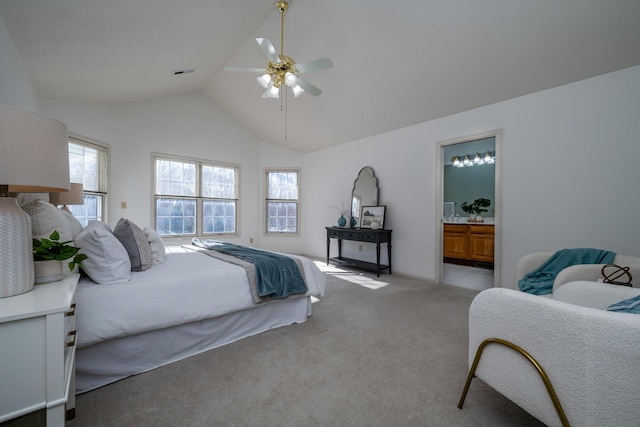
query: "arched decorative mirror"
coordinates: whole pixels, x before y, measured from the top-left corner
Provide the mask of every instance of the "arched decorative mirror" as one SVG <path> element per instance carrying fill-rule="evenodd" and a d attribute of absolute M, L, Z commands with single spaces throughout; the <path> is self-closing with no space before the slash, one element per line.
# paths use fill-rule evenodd
<path fill-rule="evenodd" d="M 360 227 L 361 222 L 360 213 L 362 206 L 378 206 L 378 182 L 372 167 L 366 166 L 361 169 L 356 180 L 354 182 L 354 186 L 352 192 L 351 212 L 352 218 L 356 218 L 357 223 L 353 226 Z"/>

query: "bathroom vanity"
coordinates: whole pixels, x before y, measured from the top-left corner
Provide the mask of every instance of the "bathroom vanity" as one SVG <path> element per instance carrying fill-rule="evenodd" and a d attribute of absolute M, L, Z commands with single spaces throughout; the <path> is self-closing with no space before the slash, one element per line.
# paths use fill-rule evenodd
<path fill-rule="evenodd" d="M 490 263 L 494 263 L 494 223 L 489 223 L 445 222 L 443 225 L 443 256 L 446 258 L 452 258 L 462 260 Z"/>

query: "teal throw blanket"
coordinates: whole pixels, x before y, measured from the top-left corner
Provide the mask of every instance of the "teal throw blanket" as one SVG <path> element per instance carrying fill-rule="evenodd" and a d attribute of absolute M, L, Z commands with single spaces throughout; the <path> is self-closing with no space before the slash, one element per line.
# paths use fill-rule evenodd
<path fill-rule="evenodd" d="M 285 298 L 291 295 L 307 292 L 307 286 L 297 264 L 292 258 L 275 253 L 219 241 L 194 238 L 191 244 L 201 247 L 218 251 L 254 264 L 256 272 L 256 289 L 259 297 L 270 297 L 278 299 Z"/>
<path fill-rule="evenodd" d="M 619 312 L 640 314 L 640 295 L 627 299 L 611 305 L 605 310 L 612 311 Z"/>
<path fill-rule="evenodd" d="M 609 251 L 590 248 L 575 248 L 573 249 L 563 249 L 558 251 L 552 256 L 536 270 L 527 274 L 517 283 L 521 291 L 537 295 L 550 294 L 553 289 L 553 283 L 556 277 L 563 269 L 572 265 L 581 264 L 608 264 L 612 263 L 617 253 Z"/>

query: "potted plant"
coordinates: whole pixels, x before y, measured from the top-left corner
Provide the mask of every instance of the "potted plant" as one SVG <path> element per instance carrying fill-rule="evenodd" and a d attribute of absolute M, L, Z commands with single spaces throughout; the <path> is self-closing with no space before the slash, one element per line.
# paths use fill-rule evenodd
<path fill-rule="evenodd" d="M 59 233 L 55 229 L 48 239 L 44 238 L 40 239 L 33 238 L 33 248 L 35 272 L 35 284 L 49 283 L 61 280 L 63 277 L 63 261 L 70 259 L 72 260 L 67 264 L 70 271 L 73 271 L 76 265 L 81 266 L 82 261 L 88 258 L 85 254 L 78 253 L 80 248 L 71 245 L 72 241 L 61 242 Z"/>
<path fill-rule="evenodd" d="M 475 221 L 477 220 L 482 221 L 481 213 L 488 211 L 487 207 L 488 208 L 492 202 L 488 199 L 484 198 L 479 198 L 470 203 L 465 201 L 459 206 L 463 211 L 470 214 L 470 220 Z"/>

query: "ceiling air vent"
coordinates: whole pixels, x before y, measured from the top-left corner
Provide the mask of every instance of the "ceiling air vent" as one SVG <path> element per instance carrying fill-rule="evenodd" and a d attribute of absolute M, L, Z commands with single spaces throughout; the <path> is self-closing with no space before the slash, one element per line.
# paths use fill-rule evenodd
<path fill-rule="evenodd" d="M 191 73 L 195 72 L 195 68 L 188 68 L 190 69 L 186 69 L 174 70 L 173 73 L 175 75 L 179 75 Z"/>

